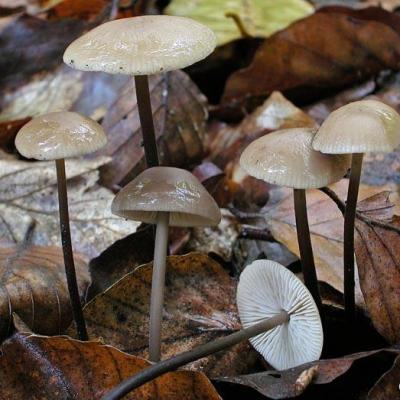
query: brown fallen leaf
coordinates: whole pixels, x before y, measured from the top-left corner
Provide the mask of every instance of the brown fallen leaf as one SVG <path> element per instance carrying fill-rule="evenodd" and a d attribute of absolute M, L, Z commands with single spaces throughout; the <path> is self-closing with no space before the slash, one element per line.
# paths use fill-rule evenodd
<path fill-rule="evenodd" d="M 164 309 L 162 329 L 162 356 L 166 358 L 240 329 L 240 325 L 235 304 L 235 295 L 236 282 L 216 261 L 200 253 L 191 253 L 183 256 L 169 256 L 167 262 L 167 268 Z M 97 296 L 85 306 L 84 311 L 89 337 L 98 338 L 131 354 L 147 358 L 149 306 L 152 270 L 152 264 L 145 264 L 124 277 L 103 293 Z M 243 373 L 253 366 L 257 356 L 248 343 L 241 343 L 224 352 L 196 361 L 190 365 L 190 369 L 198 369 L 214 376 Z M 74 335 L 74 331 L 69 329 L 69 334 Z"/>
<path fill-rule="evenodd" d="M 58 207 L 56 183 L 56 172 L 54 162 L 26 162 L 13 159 L 0 159 L 0 236 L 15 244 L 24 240 L 29 229 L 33 228 L 31 235 L 31 243 L 38 245 L 55 245 L 59 246 L 60 240 Z M 114 194 L 107 189 L 97 185 L 98 175 L 98 168 L 109 160 L 103 157 L 90 160 L 67 160 L 66 165 L 69 203 L 72 238 L 74 249 L 89 258 L 96 256 L 115 241 L 135 231 L 138 224 L 131 221 L 126 221 L 113 215 L 110 207 Z"/>
<path fill-rule="evenodd" d="M 26 248 L 20 248 L 15 247 L 0 247 L 0 339 L 3 339 L 11 333 L 13 313 L 17 314 L 31 330 L 37 333 L 49 335 L 60 334 L 71 324 L 72 316 L 70 302 L 66 282 L 62 250 L 57 247 L 44 247 L 34 246 Z M 78 282 L 81 295 L 83 297 L 89 282 L 89 276 L 86 262 L 79 254 L 75 254 L 75 260 Z"/>
<path fill-rule="evenodd" d="M 16 135 L 22 126 L 29 122 L 30 118 L 25 118 L 21 119 L 8 122 L 0 122 L 0 147 L 10 149 L 14 147 L 14 140 Z"/>
<path fill-rule="evenodd" d="M 373 387 L 368 394 L 367 400 L 384 400 L 395 399 L 399 398 L 400 394 L 400 356 L 397 357 L 391 369 L 384 374 Z"/>
<path fill-rule="evenodd" d="M 372 384 L 365 380 L 366 371 L 375 369 L 375 373 L 379 373 L 380 369 L 377 365 L 378 357 L 384 357 L 386 364 L 391 362 L 399 352 L 399 350 L 393 349 L 383 349 L 353 354 L 340 358 L 321 360 L 309 363 L 284 371 L 267 371 L 248 375 L 227 377 L 215 379 L 219 383 L 229 383 L 249 387 L 257 391 L 268 398 L 277 399 L 286 399 L 298 396 L 296 386 L 296 382 L 300 374 L 314 366 L 318 366 L 318 373 L 312 383 L 314 395 L 321 395 L 315 398 L 324 398 L 324 394 L 329 396 L 329 398 L 341 398 L 341 396 L 331 397 L 333 391 L 330 385 L 341 376 L 352 373 L 350 369 L 360 368 L 361 372 L 346 382 L 346 386 L 338 384 L 341 388 L 338 392 L 345 398 L 360 398 L 354 396 L 354 386 L 357 386 L 357 381 L 362 381 L 364 387 Z M 325 393 L 322 387 L 318 390 L 315 385 L 320 386 L 327 385 Z M 388 396 L 384 400 L 389 400 Z"/>
<path fill-rule="evenodd" d="M 252 105 L 275 90 L 290 92 L 291 96 L 304 101 L 310 101 L 316 93 L 320 95 L 332 88 L 338 89 L 357 82 L 361 82 L 384 69 L 398 70 L 400 53 L 399 38 L 400 16 L 386 11 L 380 8 L 370 8 L 358 10 L 342 7 L 326 7 L 308 17 L 293 24 L 286 29 L 265 40 L 255 54 L 252 64 L 247 68 L 234 72 L 227 82 L 221 103 L 224 108 L 252 107 Z"/>
<path fill-rule="evenodd" d="M 150 89 L 155 130 L 159 143 L 159 150 L 162 162 L 167 165 L 184 167 L 199 161 L 204 154 L 203 142 L 204 138 L 205 121 L 207 117 L 207 103 L 205 98 L 186 74 L 180 70 L 163 74 L 152 76 L 149 83 Z M 104 117 L 102 125 L 108 135 L 108 144 L 99 154 L 113 157 L 113 161 L 101 169 L 101 182 L 108 187 L 129 182 L 144 166 L 143 161 L 144 151 L 142 147 L 142 137 L 133 82 L 127 85 L 117 100 Z"/>
<path fill-rule="evenodd" d="M 358 204 L 358 209 L 361 214 L 381 222 L 382 226 L 373 225 L 358 218 L 356 222 L 356 229 L 355 250 L 361 287 L 369 314 L 375 327 L 382 336 L 392 343 L 397 343 L 400 339 L 400 270 L 400 217 L 393 214 L 394 206 L 389 199 L 390 192 L 382 192 L 366 199 Z M 396 227 L 399 231 L 395 231 L 389 227 Z"/>
<path fill-rule="evenodd" d="M 126 354 L 110 346 L 103 345 L 99 342 L 83 342 L 64 337 L 47 337 L 31 335 L 16 334 L 1 346 L 0 367 L 0 398 L 5 399 L 23 400 L 30 399 L 45 399 L 60 400 L 100 400 L 106 393 L 123 380 L 149 366 L 149 362 L 143 359 Z M 203 373 L 190 371 L 179 371 L 166 374 L 128 394 L 124 399 L 137 400 L 148 400 L 152 399 L 169 400 L 177 399 L 188 400 L 219 400 L 220 398 L 214 387 Z"/>

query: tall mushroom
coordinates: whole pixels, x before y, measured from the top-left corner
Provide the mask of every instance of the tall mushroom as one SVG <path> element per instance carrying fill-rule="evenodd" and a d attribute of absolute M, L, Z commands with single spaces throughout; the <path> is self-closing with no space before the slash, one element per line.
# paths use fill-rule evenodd
<path fill-rule="evenodd" d="M 88 339 L 77 283 L 76 276 L 70 230 L 67 192 L 65 166 L 65 158 L 75 157 L 93 152 L 104 146 L 107 139 L 102 127 L 96 122 L 84 116 L 74 112 L 54 112 L 33 119 L 21 128 L 16 137 L 15 142 L 16 147 L 20 154 L 27 158 L 32 158 L 38 160 L 55 160 L 57 175 L 60 224 L 61 237 L 66 276 L 73 316 L 76 326 L 79 339 L 84 340 Z"/>
<path fill-rule="evenodd" d="M 102 71 L 113 74 L 131 75 L 135 77 L 135 82 L 137 101 L 142 129 L 146 160 L 149 167 L 159 165 L 148 83 L 148 75 L 160 73 L 183 68 L 203 59 L 213 51 L 216 45 L 216 38 L 213 32 L 207 27 L 189 18 L 160 15 L 154 15 L 121 19 L 105 23 L 95 28 L 71 43 L 64 53 L 64 62 L 74 68 L 85 71 Z"/>
<path fill-rule="evenodd" d="M 363 100 L 347 104 L 331 113 L 319 129 L 313 141 L 313 148 L 327 154 L 352 154 L 351 171 L 345 212 L 344 227 L 344 297 L 346 314 L 349 320 L 353 318 L 355 310 L 354 275 L 354 229 L 356 209 L 363 157 L 363 153 L 370 152 L 392 152 L 400 143 L 400 116 L 394 109 L 379 101 L 373 100 Z"/>
<path fill-rule="evenodd" d="M 163 305 L 168 233 L 168 226 L 191 227 L 217 225 L 221 218 L 220 210 L 214 200 L 194 175 L 185 170 L 169 167 L 154 167 L 144 171 L 140 174 L 117 194 L 112 204 L 112 213 L 125 218 L 157 225 L 156 231 L 150 309 L 149 355 L 151 361 L 159 361 L 161 352 L 161 326 Z"/>
<path fill-rule="evenodd" d="M 243 152 L 240 159 L 240 165 L 248 174 L 269 183 L 292 188 L 294 189 L 294 202 L 297 232 L 303 273 L 306 286 L 310 291 L 319 309 L 322 305 L 319 292 L 308 222 L 305 189 L 319 188 L 330 184 L 342 178 L 345 174 L 349 166 L 348 156 L 332 156 L 323 154 L 313 150 L 311 146 L 316 130 L 309 128 L 294 128 L 292 129 L 280 130 L 266 135 L 252 142 Z"/>
<path fill-rule="evenodd" d="M 127 379 L 102 398 L 102 400 L 119 400 L 132 390 L 152 380 L 165 373 L 178 368 L 186 364 L 225 349 L 249 338 L 252 344 L 272 366 L 279 370 L 290 368 L 319 359 L 323 344 L 323 335 L 322 326 L 317 307 L 309 291 L 295 275 L 278 263 L 266 260 L 258 260 L 245 268 L 240 277 L 237 294 L 237 302 L 239 314 L 244 329 L 219 339 L 207 343 L 146 368 L 135 375 Z"/>

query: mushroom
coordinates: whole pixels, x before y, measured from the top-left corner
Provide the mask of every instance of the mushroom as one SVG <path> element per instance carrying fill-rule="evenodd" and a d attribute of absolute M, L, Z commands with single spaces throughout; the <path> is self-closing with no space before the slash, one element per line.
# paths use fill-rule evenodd
<path fill-rule="evenodd" d="M 309 291 L 295 275 L 278 263 L 267 260 L 257 260 L 245 268 L 240 277 L 237 293 L 237 302 L 239 314 L 244 329 L 229 335 L 204 344 L 186 352 L 177 355 L 153 365 L 128 378 L 104 396 L 101 400 L 115 400 L 120 399 L 132 390 L 168 372 L 194 361 L 230 347 L 245 340 L 249 340 L 256 350 L 262 354 L 266 361 L 278 370 L 290 368 L 319 359 L 323 344 L 323 330 L 317 307 Z"/>
<path fill-rule="evenodd" d="M 159 164 L 148 83 L 148 75 L 160 73 L 183 68 L 203 59 L 213 51 L 216 45 L 216 38 L 214 33 L 207 27 L 189 18 L 160 15 L 127 18 L 111 21 L 101 25 L 88 32 L 70 44 L 64 54 L 64 62 L 74 68 L 85 71 L 102 71 L 113 74 L 134 75 L 137 101 L 142 129 L 146 160 L 149 167 L 155 166 Z"/>
<path fill-rule="evenodd" d="M 316 130 L 311 128 L 294 128 L 281 130 L 270 133 L 252 142 L 243 152 L 240 159 L 240 165 L 249 175 L 273 184 L 294 188 L 294 203 L 297 233 L 304 279 L 307 287 L 313 296 L 320 311 L 322 305 L 319 292 L 308 222 L 305 189 L 323 187 L 341 179 L 345 174 L 349 166 L 348 156 L 333 155 L 326 155 L 313 150 L 311 146 Z"/>
<path fill-rule="evenodd" d="M 125 218 L 157 225 L 156 230 L 150 307 L 149 357 L 151 361 L 159 361 L 161 350 L 161 326 L 164 292 L 164 288 L 169 226 L 191 227 L 216 225 L 220 222 L 221 216 L 218 205 L 194 175 L 185 170 L 171 167 L 151 167 L 140 174 L 117 194 L 112 204 L 112 213 Z"/>
<path fill-rule="evenodd" d="M 344 221 L 344 297 L 346 314 L 350 321 L 353 317 L 355 312 L 354 273 L 354 229 L 357 201 L 364 152 L 392 152 L 400 143 L 400 116 L 394 109 L 379 101 L 373 100 L 363 100 L 350 103 L 332 112 L 320 127 L 313 141 L 313 148 L 327 154 L 351 154 L 351 173 L 349 183 Z"/>
<path fill-rule="evenodd" d="M 20 129 L 15 140 L 16 147 L 20 154 L 27 158 L 32 158 L 38 160 L 55 160 L 57 175 L 59 210 L 61 238 L 67 282 L 72 310 L 73 318 L 75 322 L 79 339 L 84 340 L 88 339 L 78 288 L 76 277 L 71 240 L 68 206 L 65 166 L 65 158 L 75 157 L 96 151 L 106 144 L 106 136 L 101 126 L 96 122 L 84 116 L 74 112 L 54 112 L 34 118 Z"/>

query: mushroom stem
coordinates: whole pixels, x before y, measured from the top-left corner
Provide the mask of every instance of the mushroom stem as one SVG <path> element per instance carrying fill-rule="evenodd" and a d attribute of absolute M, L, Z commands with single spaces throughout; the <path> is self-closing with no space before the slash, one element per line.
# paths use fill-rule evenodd
<path fill-rule="evenodd" d="M 68 205 L 67 188 L 66 184 L 65 163 L 65 159 L 55 159 L 57 174 L 58 195 L 59 207 L 60 227 L 62 246 L 66 276 L 73 317 L 76 327 L 79 340 L 85 341 L 88 340 L 88 336 L 87 332 L 81 304 L 75 269 L 71 239 Z"/>
<path fill-rule="evenodd" d="M 306 198 L 305 189 L 294 189 L 294 202 L 297 234 L 301 260 L 302 270 L 306 287 L 308 288 L 314 299 L 319 310 L 322 311 L 322 304 L 319 291 L 317 278 L 311 241 L 307 213 Z"/>
<path fill-rule="evenodd" d="M 352 320 L 354 318 L 355 308 L 355 294 L 354 290 L 355 284 L 354 267 L 355 269 L 354 252 L 354 231 L 356 211 L 360 180 L 363 160 L 363 153 L 356 153 L 352 155 L 351 171 L 344 218 L 344 245 L 343 249 L 344 253 L 343 257 L 344 267 L 344 294 L 345 312 L 348 320 Z"/>
<path fill-rule="evenodd" d="M 284 309 L 280 313 L 271 318 L 265 319 L 251 326 L 224 337 L 220 338 L 197 347 L 192 350 L 182 353 L 153 365 L 145 369 L 125 380 L 103 397 L 102 400 L 115 400 L 120 399 L 134 389 L 168 372 L 176 369 L 184 365 L 215 353 L 223 350 L 236 344 L 270 330 L 277 326 L 289 322 L 290 316 Z"/>
<path fill-rule="evenodd" d="M 152 113 L 150 95 L 147 75 L 139 75 L 134 77 L 139 115 L 142 130 L 144 147 L 147 166 L 150 167 L 159 166 L 159 161 Z"/>
<path fill-rule="evenodd" d="M 150 361 L 156 362 L 160 360 L 161 350 L 161 329 L 164 294 L 166 262 L 168 242 L 169 212 L 158 212 L 157 221 L 154 255 L 152 279 L 151 297 L 150 306 L 149 348 L 149 357 Z"/>

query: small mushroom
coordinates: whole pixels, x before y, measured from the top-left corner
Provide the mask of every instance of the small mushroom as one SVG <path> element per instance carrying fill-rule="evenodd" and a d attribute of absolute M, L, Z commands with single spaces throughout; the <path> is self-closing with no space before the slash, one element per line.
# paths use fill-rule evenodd
<path fill-rule="evenodd" d="M 65 168 L 65 158 L 75 157 L 93 152 L 106 145 L 106 136 L 101 126 L 96 122 L 84 116 L 74 112 L 54 112 L 33 119 L 21 128 L 16 137 L 15 142 L 16 147 L 20 154 L 27 158 L 32 158 L 38 160 L 55 160 L 57 173 L 58 193 L 61 237 L 66 275 L 73 316 L 76 326 L 79 340 L 87 340 L 88 338 L 80 300 L 75 270 L 71 240 Z"/>
<path fill-rule="evenodd" d="M 305 189 L 323 187 L 341 179 L 345 174 L 349 166 L 349 160 L 347 156 L 337 155 L 333 156 L 320 153 L 312 149 L 311 144 L 315 134 L 316 130 L 311 128 L 295 128 L 291 129 L 280 130 L 266 135 L 252 142 L 243 152 L 240 159 L 240 165 L 249 175 L 276 185 L 289 187 L 294 189 L 294 202 L 297 232 L 303 273 L 306 286 L 310 291 L 319 309 L 322 305 L 320 297 L 310 236 L 307 213 Z"/>
<path fill-rule="evenodd" d="M 290 368 L 319 359 L 323 344 L 323 330 L 317 307 L 309 291 L 295 275 L 278 263 L 266 260 L 258 260 L 245 268 L 240 277 L 237 294 L 237 302 L 240 318 L 244 329 L 224 337 L 215 340 L 155 364 L 143 370 L 124 381 L 104 396 L 101 400 L 117 400 L 122 398 L 132 390 L 168 372 L 176 369 L 184 365 L 228 348 L 242 341 L 249 339 L 255 349 L 263 355 L 267 362 L 279 370 Z"/>
<path fill-rule="evenodd" d="M 216 38 L 214 33 L 207 27 L 189 18 L 161 15 L 153 15 L 128 18 L 111 21 L 101 25 L 88 32 L 70 44 L 64 54 L 64 62 L 74 68 L 85 71 L 102 71 L 113 74 L 122 74 L 135 76 L 135 83 L 139 115 L 142 128 L 146 160 L 149 167 L 159 165 L 148 83 L 148 75 L 160 73 L 183 68 L 203 59 L 213 51 L 216 45 Z"/>
<path fill-rule="evenodd" d="M 400 115 L 392 108 L 381 102 L 373 100 L 361 100 L 344 106 L 331 113 L 319 129 L 312 144 L 314 149 L 327 154 L 352 154 L 351 171 L 345 212 L 344 225 L 344 293 L 345 308 L 348 319 L 352 320 L 355 312 L 354 273 L 354 229 L 357 201 L 364 152 L 392 152 L 400 143 Z"/>
<path fill-rule="evenodd" d="M 146 170 L 140 174 L 117 194 L 112 204 L 112 212 L 117 215 L 129 219 L 157 225 L 156 230 L 150 309 L 149 353 L 151 361 L 159 361 L 161 349 L 161 327 L 168 237 L 168 226 L 192 227 L 216 225 L 220 222 L 221 216 L 219 208 L 213 199 L 195 176 L 186 170 L 170 167 L 154 167 Z"/>

